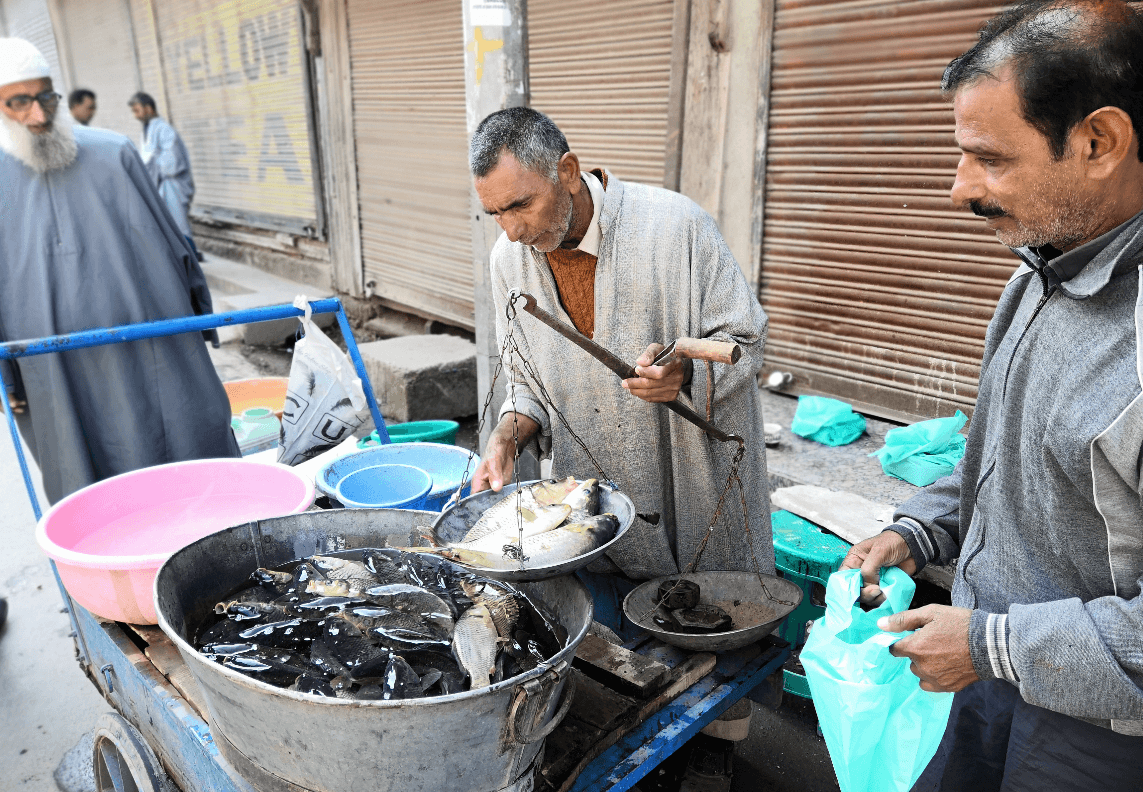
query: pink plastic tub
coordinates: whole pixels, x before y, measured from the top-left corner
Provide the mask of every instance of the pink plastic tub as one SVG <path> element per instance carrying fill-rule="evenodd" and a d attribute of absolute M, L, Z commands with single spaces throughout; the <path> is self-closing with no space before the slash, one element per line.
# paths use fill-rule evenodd
<path fill-rule="evenodd" d="M 40 519 L 36 535 L 40 548 L 55 561 L 61 578 L 71 597 L 91 612 L 106 619 L 137 624 L 157 624 L 152 591 L 154 577 L 162 563 L 175 551 L 215 531 L 244 522 L 302 512 L 312 504 L 315 486 L 289 467 L 232 459 L 209 459 L 175 463 L 133 471 L 95 483 L 61 500 Z"/>

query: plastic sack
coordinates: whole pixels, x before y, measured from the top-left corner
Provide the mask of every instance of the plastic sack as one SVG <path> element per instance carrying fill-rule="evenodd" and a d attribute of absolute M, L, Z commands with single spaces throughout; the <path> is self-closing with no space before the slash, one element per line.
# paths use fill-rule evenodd
<path fill-rule="evenodd" d="M 857 439 L 865 431 L 866 423 L 864 416 L 854 413 L 850 404 L 831 398 L 814 396 L 801 396 L 790 429 L 797 435 L 831 446 L 845 445 Z"/>
<path fill-rule="evenodd" d="M 967 421 L 967 416 L 958 409 L 954 416 L 923 421 L 908 426 L 895 428 L 886 433 L 884 446 L 870 455 L 878 457 L 885 473 L 921 487 L 926 486 L 951 473 L 965 452 L 966 438 L 959 433 Z"/>
<path fill-rule="evenodd" d="M 857 603 L 862 583 L 860 569 L 844 570 L 831 575 L 826 586 L 826 614 L 815 623 L 800 656 L 824 736 L 842 792 L 888 792 L 909 790 L 933 757 L 944 733 L 953 701 L 952 693 L 932 693 L 921 690 L 918 679 L 909 669 L 911 660 L 892 656 L 887 647 L 910 633 L 886 633 L 876 626 L 877 619 L 907 609 L 916 586 L 906 573 L 895 567 L 882 570 L 881 586 L 887 600 L 879 607 L 866 613 Z"/>
<path fill-rule="evenodd" d="M 278 462 L 294 466 L 342 442 L 367 420 L 370 415 L 362 384 L 346 354 L 312 322 L 312 309 L 303 296 L 294 299 L 294 306 L 306 312 L 300 319 L 305 336 L 295 343 L 279 438 Z"/>

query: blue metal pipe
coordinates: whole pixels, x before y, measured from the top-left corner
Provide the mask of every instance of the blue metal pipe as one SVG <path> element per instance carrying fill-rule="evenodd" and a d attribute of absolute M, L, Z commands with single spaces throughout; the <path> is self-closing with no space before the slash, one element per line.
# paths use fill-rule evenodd
<path fill-rule="evenodd" d="M 183 317 L 83 331 L 31 340 L 22 340 L 0 343 L 0 361 L 119 343 L 210 330 L 220 327 L 304 316 L 305 312 L 289 303 L 225 313 Z M 387 444 L 391 442 L 366 370 L 341 301 L 335 297 L 309 302 L 313 314 L 334 313 L 364 391 L 381 442 Z M 7 384 L 0 366 L 0 382 L 5 390 L 3 406 L 23 477 L 36 520 L 40 519 L 42 514 L 24 454 L 19 434 L 7 398 Z"/>

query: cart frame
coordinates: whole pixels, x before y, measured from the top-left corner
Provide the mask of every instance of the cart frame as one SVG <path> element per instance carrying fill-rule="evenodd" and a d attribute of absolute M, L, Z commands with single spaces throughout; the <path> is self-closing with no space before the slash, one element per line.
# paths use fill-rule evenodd
<path fill-rule="evenodd" d="M 84 672 L 112 707 L 125 717 L 181 789 L 203 792 L 305 792 L 283 780 L 271 788 L 255 788 L 227 763 L 216 745 L 207 722 L 196 711 L 180 689 L 190 674 L 171 642 L 157 628 L 135 627 L 102 621 L 74 603 L 62 583 L 54 562 L 50 564 L 72 625 L 78 661 Z M 572 790 L 625 792 L 686 741 L 781 667 L 791 654 L 787 643 L 772 638 L 759 645 L 720 654 L 715 669 L 593 761 L 580 774 Z M 0 344 L 0 361 L 70 350 L 210 330 L 221 327 L 304 316 L 304 311 L 289 304 L 134 324 Z M 338 297 L 309 302 L 313 314 L 334 313 L 364 391 L 382 443 L 391 442 L 343 306 Z M 8 398 L 3 398 L 3 408 L 28 494 L 37 522 L 42 514 Z M 645 636 L 626 645 L 672 666 L 681 661 L 684 653 Z M 158 778 L 134 778 L 139 790 L 160 790 Z M 7 391 L 7 382 L 0 368 L 0 380 Z"/>

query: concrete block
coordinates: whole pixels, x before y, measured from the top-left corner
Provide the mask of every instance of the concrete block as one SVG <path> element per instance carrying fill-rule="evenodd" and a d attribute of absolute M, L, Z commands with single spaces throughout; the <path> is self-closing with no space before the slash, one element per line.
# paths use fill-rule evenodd
<path fill-rule="evenodd" d="M 478 413 L 475 344 L 467 340 L 448 335 L 413 335 L 361 344 L 359 348 L 383 415 L 396 422 L 464 417 Z"/>

